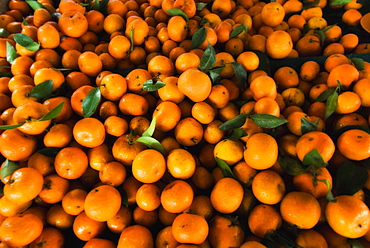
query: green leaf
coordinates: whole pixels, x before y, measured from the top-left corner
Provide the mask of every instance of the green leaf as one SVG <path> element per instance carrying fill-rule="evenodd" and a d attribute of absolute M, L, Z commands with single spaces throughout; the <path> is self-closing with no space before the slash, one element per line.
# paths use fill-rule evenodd
<path fill-rule="evenodd" d="M 296 176 L 304 173 L 307 172 L 307 168 L 303 167 L 301 163 L 298 160 L 288 156 L 284 155 L 279 155 L 278 160 L 279 163 L 284 171 L 288 174 L 294 176 Z"/>
<path fill-rule="evenodd" d="M 192 37 L 192 49 L 196 49 L 197 48 L 205 41 L 207 32 L 207 29 L 203 27 L 201 27 L 196 31 Z"/>
<path fill-rule="evenodd" d="M 149 127 L 143 132 L 142 137 L 151 137 L 154 133 L 156 125 L 156 119 L 155 115 L 152 119 L 152 120 Z"/>
<path fill-rule="evenodd" d="M 318 4 L 320 0 L 313 0 L 315 1 L 309 0 L 304 0 L 302 1 L 303 5 L 303 9 L 308 9 L 314 7 Z"/>
<path fill-rule="evenodd" d="M 160 81 L 155 81 L 155 83 L 153 79 L 151 79 L 144 82 L 143 86 L 143 90 L 150 92 L 156 91 L 157 90 L 165 86 L 166 84 L 164 82 Z"/>
<path fill-rule="evenodd" d="M 315 31 L 314 29 L 314 33 L 318 35 L 320 42 L 321 46 L 324 46 L 325 38 L 326 40 L 326 35 L 325 31 L 320 29 L 316 29 Z"/>
<path fill-rule="evenodd" d="M 233 29 L 230 35 L 230 38 L 233 38 L 237 36 L 244 31 L 247 32 L 248 32 L 248 26 L 244 24 L 242 24 L 238 25 L 234 30 Z"/>
<path fill-rule="evenodd" d="M 326 102 L 325 116 L 325 120 L 334 113 L 335 110 L 337 106 L 338 100 L 338 92 L 336 91 L 334 91 L 332 95 L 329 96 Z"/>
<path fill-rule="evenodd" d="M 327 165 L 327 164 L 323 159 L 319 153 L 317 149 L 313 149 L 304 156 L 303 161 L 302 160 L 303 165 L 308 166 L 312 165 L 318 167 L 326 167 Z"/>
<path fill-rule="evenodd" d="M 15 171 L 21 167 L 18 161 L 13 161 L 6 159 L 2 167 L 1 168 L 1 179 L 3 179 L 8 176 L 12 174 Z"/>
<path fill-rule="evenodd" d="M 259 126 L 265 128 L 275 128 L 284 124 L 288 122 L 286 119 L 279 117 L 274 116 L 269 114 L 255 114 L 251 115 L 252 120 Z"/>
<path fill-rule="evenodd" d="M 45 147 L 47 148 L 43 148 L 37 151 L 37 153 L 39 153 L 45 156 L 50 157 L 55 157 L 57 154 L 62 148 L 56 147 Z"/>
<path fill-rule="evenodd" d="M 330 88 L 324 91 L 317 97 L 316 101 L 321 102 L 321 101 L 325 101 L 337 90 L 334 88 Z"/>
<path fill-rule="evenodd" d="M 248 135 L 245 130 L 244 130 L 240 128 L 236 128 L 234 129 L 233 129 L 231 133 L 228 137 L 228 139 L 233 140 L 237 140 L 243 137 L 248 136 Z"/>
<path fill-rule="evenodd" d="M 127 192 L 122 188 L 124 187 L 119 187 L 119 191 L 121 195 L 122 201 L 122 205 L 123 205 L 127 207 L 129 206 L 128 199 L 128 197 Z"/>
<path fill-rule="evenodd" d="M 240 63 L 236 62 L 231 62 L 231 64 L 234 70 L 235 74 L 235 76 L 239 82 L 243 85 L 246 83 L 247 79 L 247 72 L 244 67 Z"/>
<path fill-rule="evenodd" d="M 34 42 L 25 47 L 28 51 L 38 51 L 40 48 L 40 43 L 36 42 Z"/>
<path fill-rule="evenodd" d="M 53 91 L 53 81 L 51 80 L 47 80 L 35 86 L 31 91 L 30 95 L 33 97 L 41 99 L 46 99 L 50 97 Z"/>
<path fill-rule="evenodd" d="M 11 34 L 5 29 L 3 28 L 0 28 L 0 36 L 7 37 L 9 35 Z"/>
<path fill-rule="evenodd" d="M 215 67 L 211 69 L 208 71 L 211 79 L 213 83 L 214 84 L 218 84 L 221 79 L 220 76 L 220 74 L 224 67 L 222 66 L 218 67 Z"/>
<path fill-rule="evenodd" d="M 320 119 L 317 119 L 316 123 L 314 123 L 304 118 L 301 118 L 301 126 L 302 134 L 309 133 L 307 132 L 315 131 L 318 125 L 318 120 Z"/>
<path fill-rule="evenodd" d="M 339 166 L 339 167 L 336 174 L 336 187 L 339 195 L 352 195 L 354 194 L 363 187 L 366 182 L 368 178 L 368 175 L 366 169 L 355 164 L 354 162 L 348 160 L 344 162 Z"/>
<path fill-rule="evenodd" d="M 325 179 L 321 180 L 316 180 L 322 182 L 326 185 L 328 189 L 328 194 L 327 192 L 326 199 L 330 202 L 336 202 L 336 200 L 332 192 L 332 186 L 330 182 L 328 181 L 330 180 Z"/>
<path fill-rule="evenodd" d="M 63 106 L 64 106 L 64 102 L 62 102 L 59 104 L 51 110 L 45 115 L 41 118 L 36 121 L 42 121 L 51 120 L 57 117 L 62 110 Z"/>
<path fill-rule="evenodd" d="M 46 9 L 44 5 L 43 5 L 39 2 L 36 0 L 26 0 L 26 3 L 34 10 L 36 10 L 40 8 L 44 8 Z"/>
<path fill-rule="evenodd" d="M 2 125 L 0 126 L 0 130 L 9 130 L 17 128 L 23 125 L 25 123 L 21 123 L 21 124 L 6 125 Z"/>
<path fill-rule="evenodd" d="M 130 36 L 130 41 L 131 45 L 130 47 L 130 51 L 131 53 L 134 49 L 134 29 L 133 26 L 130 30 L 129 34 Z"/>
<path fill-rule="evenodd" d="M 93 89 L 92 89 L 85 98 L 82 103 L 83 114 L 85 118 L 87 118 L 94 114 L 101 99 L 101 94 L 100 89 L 101 88 L 97 87 Z"/>
<path fill-rule="evenodd" d="M 21 46 L 26 47 L 34 42 L 34 40 L 30 37 L 27 35 L 19 33 L 15 33 L 17 34 L 14 34 L 14 41 L 21 45 Z"/>
<path fill-rule="evenodd" d="M 347 243 L 351 245 L 351 248 L 366 248 L 356 239 L 352 239 L 348 238 L 347 241 Z"/>
<path fill-rule="evenodd" d="M 360 58 L 358 58 L 354 57 L 350 59 L 353 64 L 356 68 L 357 70 L 361 71 L 365 69 L 364 66 L 364 59 Z"/>
<path fill-rule="evenodd" d="M 106 11 L 106 7 L 108 2 L 108 0 L 95 0 L 94 3 L 93 9 L 96 10 L 97 10 L 104 13 Z"/>
<path fill-rule="evenodd" d="M 350 0 L 332 0 L 331 5 L 333 5 L 333 6 L 346 4 L 352 1 Z"/>
<path fill-rule="evenodd" d="M 16 51 L 14 47 L 7 41 L 6 42 L 6 58 L 9 63 L 12 63 L 18 56 Z"/>
<path fill-rule="evenodd" d="M 232 178 L 236 179 L 229 165 L 224 161 L 217 157 L 215 159 L 225 178 L 226 177 Z"/>
<path fill-rule="evenodd" d="M 144 144 L 150 148 L 154 149 L 158 151 L 164 155 L 165 153 L 164 147 L 162 145 L 158 140 L 152 137 L 143 136 L 141 137 L 132 142 L 139 142 Z"/>
<path fill-rule="evenodd" d="M 219 126 L 219 129 L 222 130 L 231 130 L 243 126 L 248 116 L 247 114 L 243 113 L 225 122 Z"/>
<path fill-rule="evenodd" d="M 210 70 L 214 65 L 216 61 L 216 53 L 213 46 L 208 42 L 208 45 L 203 54 L 200 61 L 200 67 L 199 65 L 200 70 L 205 71 Z"/>
<path fill-rule="evenodd" d="M 166 10 L 166 12 L 170 14 L 172 16 L 179 16 L 183 17 L 188 23 L 189 19 L 188 16 L 180 9 L 174 8 L 172 9 Z"/>
<path fill-rule="evenodd" d="M 199 11 L 203 10 L 203 9 L 207 4 L 208 3 L 198 2 L 196 4 L 196 10 Z"/>

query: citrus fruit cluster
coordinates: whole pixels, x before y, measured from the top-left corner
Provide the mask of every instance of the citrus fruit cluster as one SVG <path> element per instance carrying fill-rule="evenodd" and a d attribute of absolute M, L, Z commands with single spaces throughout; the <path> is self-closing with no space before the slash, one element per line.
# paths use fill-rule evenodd
<path fill-rule="evenodd" d="M 356 0 L 281 0 L 275 1 L 235 0 L 9 0 L 5 12 L 0 15 L 0 137 L 1 186 L 0 209 L 0 247 L 19 247 L 149 248 L 304 247 L 370 247 L 370 62 L 363 58 L 370 50 L 370 41 L 366 40 L 370 24 L 365 14 L 366 4 Z M 335 22 L 324 13 L 337 13 Z M 291 58 L 294 65 L 281 64 Z"/>

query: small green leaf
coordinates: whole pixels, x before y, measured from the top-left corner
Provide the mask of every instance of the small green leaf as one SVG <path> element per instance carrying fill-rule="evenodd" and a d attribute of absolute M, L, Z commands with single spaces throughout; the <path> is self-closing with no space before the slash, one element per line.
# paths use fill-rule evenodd
<path fill-rule="evenodd" d="M 6 37 L 11 34 L 5 29 L 4 28 L 0 28 L 0 36 L 5 37 Z"/>
<path fill-rule="evenodd" d="M 213 46 L 208 42 L 208 45 L 203 54 L 200 61 L 200 67 L 199 65 L 200 70 L 205 71 L 211 70 L 216 62 L 216 53 Z"/>
<path fill-rule="evenodd" d="M 160 81 L 155 81 L 155 83 L 153 79 L 151 79 L 144 82 L 143 86 L 143 90 L 150 92 L 153 92 L 165 86 L 166 84 L 164 82 Z"/>
<path fill-rule="evenodd" d="M 122 205 L 126 206 L 127 208 L 129 205 L 127 192 L 122 188 L 124 187 L 119 187 L 119 191 L 121 195 L 122 201 Z"/>
<path fill-rule="evenodd" d="M 366 248 L 356 239 L 352 239 L 348 238 L 347 241 L 347 243 L 351 245 L 350 247 L 353 248 Z"/>
<path fill-rule="evenodd" d="M 196 4 L 196 10 L 199 11 L 203 10 L 203 9 L 207 4 L 208 3 L 198 2 Z"/>
<path fill-rule="evenodd" d="M 14 34 L 14 41 L 21 45 L 21 46 L 26 47 L 34 42 L 34 40 L 30 37 L 27 35 L 19 33 L 15 33 L 17 34 Z"/>
<path fill-rule="evenodd" d="M 230 35 L 230 38 L 233 38 L 237 36 L 244 31 L 247 32 L 248 32 L 248 26 L 244 24 L 242 24 L 238 25 L 234 30 L 233 29 Z"/>
<path fill-rule="evenodd" d="M 275 128 L 284 124 L 288 122 L 286 119 L 279 117 L 274 116 L 269 114 L 255 114 L 251 115 L 252 120 L 259 126 L 265 128 Z"/>
<path fill-rule="evenodd" d="M 143 132 L 142 137 L 151 137 L 154 133 L 156 125 L 156 119 L 155 115 L 152 119 L 152 120 L 149 127 Z"/>
<path fill-rule="evenodd" d="M 62 111 L 64 104 L 64 102 L 62 102 L 59 104 L 51 110 L 45 115 L 41 118 L 35 121 L 42 121 L 51 120 L 58 116 L 61 111 Z"/>
<path fill-rule="evenodd" d="M 368 178 L 368 175 L 366 169 L 355 164 L 354 162 L 348 160 L 344 162 L 339 166 L 339 167 L 336 174 L 336 187 L 339 195 L 352 195 L 354 194 L 363 187 L 366 182 Z"/>
<path fill-rule="evenodd" d="M 141 137 L 132 142 L 139 142 L 144 144 L 150 148 L 154 149 L 158 151 L 164 155 L 165 153 L 164 147 L 162 145 L 158 140 L 152 137 L 143 136 Z"/>
<path fill-rule="evenodd" d="M 40 43 L 36 42 L 34 42 L 25 47 L 28 51 L 38 51 L 40 48 Z"/>
<path fill-rule="evenodd" d="M 188 23 L 189 19 L 188 17 L 181 9 L 173 8 L 174 9 L 170 9 L 165 12 L 169 13 L 172 16 L 179 16 L 183 17 Z"/>
<path fill-rule="evenodd" d="M 207 29 L 203 27 L 201 27 L 196 31 L 192 37 L 192 49 L 196 49 L 197 48 L 205 41 L 207 32 Z"/>
<path fill-rule="evenodd" d="M 12 63 L 18 56 L 16 51 L 14 47 L 7 41 L 6 42 L 6 58 L 9 63 Z"/>
<path fill-rule="evenodd" d="M 309 0 L 304 0 L 302 1 L 303 5 L 303 9 L 308 9 L 314 7 L 318 4 L 320 0 L 313 0 L 315 1 Z"/>
<path fill-rule="evenodd" d="M 21 167 L 18 161 L 13 161 L 6 159 L 2 167 L 1 168 L 1 179 L 3 179 L 8 176 L 12 174 L 15 171 Z"/>
<path fill-rule="evenodd" d="M 224 161 L 217 157 L 215 159 L 225 178 L 226 177 L 233 178 L 235 179 L 235 177 L 229 165 Z"/>
<path fill-rule="evenodd" d="M 324 91 L 317 97 L 316 101 L 321 102 L 321 101 L 325 101 L 337 90 L 334 88 L 330 88 Z"/>
<path fill-rule="evenodd" d="M 318 35 L 320 41 L 320 45 L 323 46 L 324 46 L 325 38 L 326 40 L 326 35 L 325 31 L 320 29 L 316 29 L 315 31 L 314 29 L 314 33 Z"/>
<path fill-rule="evenodd" d="M 243 113 L 225 122 L 219 126 L 219 129 L 222 130 L 231 130 L 243 126 L 248 116 L 247 114 Z"/>
<path fill-rule="evenodd" d="M 35 86 L 31 91 L 30 95 L 33 97 L 41 99 L 46 99 L 50 97 L 53 91 L 53 81 L 51 80 L 47 80 Z"/>
<path fill-rule="evenodd" d="M 213 83 L 214 84 L 218 84 L 221 79 L 220 76 L 220 74 L 224 67 L 222 66 L 218 67 L 215 67 L 211 69 L 208 71 L 211 79 Z"/>
<path fill-rule="evenodd" d="M 233 140 L 237 140 L 243 137 L 248 136 L 248 135 L 245 130 L 244 130 L 240 128 L 236 128 L 234 129 L 233 129 L 231 133 L 228 137 L 228 139 Z"/>
<path fill-rule="evenodd" d="M 331 5 L 335 6 L 340 5 L 346 4 L 352 1 L 350 0 L 332 0 Z"/>
<path fill-rule="evenodd" d="M 134 49 L 134 28 L 133 26 L 130 30 L 129 35 L 130 33 L 130 41 L 131 45 L 130 47 L 130 51 L 131 53 Z"/>
<path fill-rule="evenodd" d="M 36 0 L 26 0 L 26 3 L 34 10 L 36 10 L 40 8 L 44 8 L 46 9 L 44 5 L 43 5 L 39 2 Z"/>
<path fill-rule="evenodd" d="M 335 200 L 333 193 L 332 192 L 332 186 L 330 182 L 328 181 L 330 180 L 325 179 L 321 180 L 316 180 L 322 182 L 326 185 L 328 189 L 328 194 L 327 192 L 326 199 L 330 202 L 336 202 L 336 198 Z"/>
<path fill-rule="evenodd" d="M 308 166 L 312 165 L 318 167 L 326 167 L 327 165 L 327 164 L 323 159 L 319 153 L 317 149 L 313 149 L 305 155 L 302 162 L 304 164 L 302 165 Z"/>
<path fill-rule="evenodd" d="M 354 57 L 350 59 L 353 64 L 356 68 L 357 70 L 361 71 L 365 69 L 364 66 L 364 59 L 360 58 L 358 58 Z"/>
<path fill-rule="evenodd" d="M 101 88 L 97 87 L 93 89 L 92 89 L 85 98 L 82 103 L 83 114 L 85 118 L 87 118 L 94 114 L 101 99 L 101 94 L 100 89 Z"/>
<path fill-rule="evenodd" d="M 17 128 L 23 125 L 25 123 L 21 123 L 21 124 L 6 125 L 2 125 L 0 126 L 0 130 L 9 130 Z"/>
<path fill-rule="evenodd" d="M 301 118 L 301 126 L 302 134 L 309 133 L 307 132 L 315 131 L 318 125 L 318 120 L 319 120 L 318 118 L 316 123 L 314 123 L 304 118 Z"/>
<path fill-rule="evenodd" d="M 56 147 L 45 147 L 47 148 L 43 148 L 37 151 L 37 153 L 39 153 L 45 156 L 50 157 L 55 157 L 62 148 Z"/>
<path fill-rule="evenodd" d="M 307 169 L 303 167 L 301 163 L 298 160 L 288 156 L 284 155 L 279 155 L 278 160 L 279 163 L 284 171 L 288 174 L 294 176 L 296 176 L 304 173 L 307 172 Z"/>
<path fill-rule="evenodd" d="M 243 85 L 246 83 L 247 79 L 247 72 L 244 67 L 240 63 L 236 62 L 232 62 L 231 64 L 234 70 L 235 74 L 235 76 L 239 82 Z"/>
<path fill-rule="evenodd" d="M 93 9 L 96 10 L 97 10 L 103 13 L 106 11 L 106 7 L 108 2 L 108 0 L 95 0 L 94 3 Z"/>
<path fill-rule="evenodd" d="M 325 120 L 334 113 L 335 110 L 337 106 L 338 100 L 338 92 L 336 91 L 334 91 L 332 95 L 329 96 L 326 102 L 325 116 Z"/>

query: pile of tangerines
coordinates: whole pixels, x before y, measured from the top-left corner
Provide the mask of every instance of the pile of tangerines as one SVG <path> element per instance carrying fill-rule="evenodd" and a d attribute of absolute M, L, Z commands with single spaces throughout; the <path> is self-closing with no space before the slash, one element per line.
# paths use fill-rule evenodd
<path fill-rule="evenodd" d="M 235 0 L 9 0 L 7 9 L 0 17 L 0 150 L 1 156 L 0 247 L 50 247 L 119 248 L 256 247 L 370 247 L 370 63 L 355 55 L 370 53 L 370 43 L 363 42 L 357 33 L 344 32 L 344 28 L 356 27 L 364 32 L 370 27 L 361 2 L 356 0 L 279 0 L 275 1 Z M 266 61 L 276 61 L 288 58 L 297 59 L 299 66 L 281 66 L 275 71 L 264 70 Z M 339 23 L 331 23 L 323 14 L 325 9 L 341 14 Z M 325 56 L 322 64 L 310 56 Z"/>

